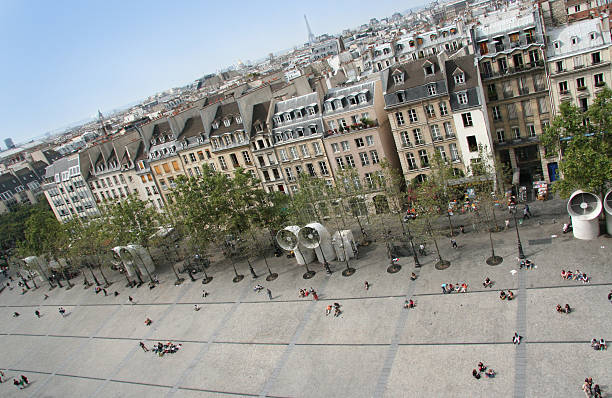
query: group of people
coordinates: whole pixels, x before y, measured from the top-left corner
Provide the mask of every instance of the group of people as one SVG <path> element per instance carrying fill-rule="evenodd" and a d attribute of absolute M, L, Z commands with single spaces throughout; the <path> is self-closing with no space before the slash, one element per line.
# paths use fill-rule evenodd
<path fill-rule="evenodd" d="M 565 307 L 561 307 L 561 306 L 559 303 L 556 307 L 556 311 L 560 313 L 562 313 L 569 314 L 571 311 L 571 307 L 568 305 L 570 304 L 565 304 Z"/>
<path fill-rule="evenodd" d="M 531 269 L 535 268 L 535 265 L 531 260 L 527 259 L 519 259 L 519 269 Z"/>
<path fill-rule="evenodd" d="M 495 283 L 492 281 L 491 281 L 489 277 L 486 277 L 483 283 L 483 287 L 487 288 L 488 287 L 493 287 L 491 286 Z"/>
<path fill-rule="evenodd" d="M 514 293 L 510 290 L 509 289 L 507 294 L 504 290 L 500 291 L 500 298 L 501 300 L 505 300 L 507 299 L 509 301 L 513 300 L 514 296 Z"/>
<path fill-rule="evenodd" d="M 19 389 L 23 389 L 30 384 L 28 379 L 25 375 L 21 374 L 19 379 L 13 379 L 13 384 L 19 388 Z M 3 373 L 0 369 L 0 383 L 4 383 L 6 381 L 4 371 Z"/>
<path fill-rule="evenodd" d="M 583 392 L 584 391 L 587 398 L 600 398 L 602 397 L 600 388 L 598 384 L 593 385 L 593 381 L 591 377 L 587 377 L 589 378 L 585 378 L 585 381 L 582 387 Z"/>
<path fill-rule="evenodd" d="M 312 296 L 315 301 L 318 301 L 318 294 L 312 287 L 309 289 L 299 289 L 298 297 L 300 298 L 304 298 L 310 296 L 308 295 L 312 295 Z"/>
<path fill-rule="evenodd" d="M 182 344 L 175 344 L 171 342 L 164 343 L 160 342 L 153 345 L 151 351 L 154 353 L 159 355 L 160 357 L 166 354 L 171 353 L 176 353 L 181 347 L 182 349 Z M 150 351 L 146 347 L 143 342 L 140 342 L 140 345 L 144 352 Z"/>
<path fill-rule="evenodd" d="M 482 363 L 484 362 L 479 362 L 478 364 L 478 368 L 473 370 L 472 374 L 475 379 L 480 379 L 481 377 L 481 373 L 483 373 L 486 377 L 491 378 L 493 378 L 496 374 L 494 370 L 490 368 L 486 369 L 488 368 Z"/>
<path fill-rule="evenodd" d="M 467 292 L 468 285 L 465 282 L 460 284 L 457 282 L 454 286 L 451 282 L 451 284 L 443 283 L 441 286 L 443 294 L 451 293 L 456 292 Z"/>
<path fill-rule="evenodd" d="M 332 304 L 334 305 L 328 305 L 326 308 L 326 316 L 330 314 L 333 308 L 334 312 L 334 317 L 338 317 L 342 312 L 340 309 L 340 307 L 341 307 L 339 303 L 336 302 Z"/>
<path fill-rule="evenodd" d="M 561 272 L 561 276 L 563 279 L 570 280 L 576 280 L 581 281 L 584 283 L 589 283 L 590 280 L 586 273 L 581 272 L 580 270 L 576 270 L 576 272 L 562 270 Z"/>
<path fill-rule="evenodd" d="M 411 299 L 407 300 L 405 300 L 404 307 L 406 309 L 410 309 L 415 308 L 416 305 L 415 302 Z"/>
<path fill-rule="evenodd" d="M 601 350 L 602 351 L 607 349 L 607 344 L 605 340 L 606 339 L 601 338 L 599 341 L 595 338 L 593 338 L 591 342 L 591 346 L 594 350 L 599 351 Z"/>

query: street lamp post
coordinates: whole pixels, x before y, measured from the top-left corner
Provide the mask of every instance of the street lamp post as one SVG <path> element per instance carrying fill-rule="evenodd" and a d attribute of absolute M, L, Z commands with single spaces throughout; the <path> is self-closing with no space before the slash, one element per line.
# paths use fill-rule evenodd
<path fill-rule="evenodd" d="M 413 253 L 413 257 L 415 265 L 416 269 L 417 268 L 421 267 L 413 241 L 413 237 L 409 228 L 406 226 L 407 233 L 408 237 L 411 247 Z"/>
<path fill-rule="evenodd" d="M 525 259 L 526 257 L 524 254 L 521 241 L 520 239 L 519 230 L 518 226 L 516 212 L 517 214 L 517 208 L 515 204 L 513 211 L 512 212 L 515 223 L 515 227 L 517 236 L 518 252 L 518 258 L 521 259 Z"/>

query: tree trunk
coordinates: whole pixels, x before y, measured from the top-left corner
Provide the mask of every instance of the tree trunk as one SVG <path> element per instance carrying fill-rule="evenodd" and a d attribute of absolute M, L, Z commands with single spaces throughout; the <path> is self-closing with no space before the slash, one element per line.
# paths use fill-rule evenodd
<path fill-rule="evenodd" d="M 69 288 L 72 288 L 73 286 L 71 282 L 70 283 L 70 278 L 68 273 L 67 272 L 65 268 L 63 270 L 64 277 L 66 278 L 67 285 L 68 283 Z"/>
<path fill-rule="evenodd" d="M 428 219 L 427 221 L 429 229 L 430 235 L 432 238 L 433 239 L 437 254 L 440 262 L 442 262 L 444 261 L 441 256 L 438 245 L 437 246 L 437 241 L 433 234 L 433 231 L 430 223 Z"/>
<path fill-rule="evenodd" d="M 83 270 L 84 284 L 84 285 L 89 286 L 90 286 L 90 284 L 86 276 L 85 270 Z"/>
<path fill-rule="evenodd" d="M 493 233 L 489 232 L 490 241 L 491 249 L 492 254 L 491 257 L 495 257 L 494 246 L 492 238 L 492 234 Z"/>
<path fill-rule="evenodd" d="M 450 233 L 450 237 L 452 237 L 454 236 L 453 227 L 451 220 L 451 216 L 449 212 L 447 210 L 447 214 L 449 223 Z"/>
<path fill-rule="evenodd" d="M 154 282 L 154 279 L 153 279 L 151 274 L 143 260 L 139 253 L 138 255 L 139 257 L 147 274 L 149 277 L 151 282 Z M 150 251 L 148 247 L 146 247 L 147 252 L 150 258 L 152 259 L 152 257 Z"/>
<path fill-rule="evenodd" d="M 101 264 L 99 267 L 99 270 L 105 282 L 105 286 L 107 287 L 111 285 L 102 270 L 103 266 Z"/>
<path fill-rule="evenodd" d="M 101 285 L 98 280 L 93 271 L 93 268 L 89 265 L 87 265 L 87 266 L 90 271 L 95 282 L 96 286 L 100 286 Z"/>
<path fill-rule="evenodd" d="M 35 281 L 35 278 L 31 277 L 31 273 L 29 273 L 29 275 L 31 278 L 32 283 L 34 284 L 34 288 L 37 289 L 38 287 Z"/>

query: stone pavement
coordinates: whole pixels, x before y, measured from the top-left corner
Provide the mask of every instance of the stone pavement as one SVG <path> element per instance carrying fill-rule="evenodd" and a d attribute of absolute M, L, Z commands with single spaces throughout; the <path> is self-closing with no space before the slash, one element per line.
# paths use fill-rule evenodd
<path fill-rule="evenodd" d="M 553 201 L 531 206 L 536 217 L 519 228 L 526 255 L 536 263 L 537 269 L 518 271 L 515 229 L 494 234 L 496 253 L 505 259 L 500 266 L 488 266 L 484 261 L 490 254 L 488 235 L 470 231 L 457 237 L 459 250 L 453 250 L 448 239 L 439 239 L 443 257 L 453 264 L 443 271 L 434 269 L 435 255 L 422 258 L 423 267 L 415 271 L 411 258 L 401 258 L 402 271 L 393 275 L 385 272 L 387 265 L 382 245 L 371 246 L 351 265 L 358 270 L 351 278 L 340 275 L 344 264 L 333 263 L 334 273 L 329 277 L 318 264 L 311 267 L 318 272 L 312 280 L 302 280 L 303 269 L 287 258 L 274 258 L 269 263 L 280 278 L 266 283 L 263 262 L 253 264 L 261 276 L 253 281 L 245 264 L 239 266 L 246 279 L 232 284 L 233 270 L 225 263 L 214 263 L 209 272 L 215 279 L 206 286 L 188 281 L 174 287 L 172 271 L 160 274 L 162 284 L 154 289 L 127 289 L 122 275 L 115 274 L 109 292 L 120 291 L 119 297 L 99 295 L 78 285 L 70 290 L 41 288 L 23 295 L 16 290 L 0 293 L 0 367 L 9 379 L 25 373 L 32 383 L 22 392 L 9 382 L 0 384 L 1 397 L 211 397 L 234 396 L 300 397 L 424 397 L 452 395 L 476 397 L 532 397 L 537 396 L 584 397 L 580 385 L 587 375 L 612 395 L 610 351 L 592 351 L 589 343 L 592 337 L 610 339 L 612 305 L 606 299 L 612 287 L 612 240 L 604 237 L 586 243 L 560 234 L 562 204 Z M 137 347 L 140 340 L 150 346 L 157 341 L 183 343 L 181 351 L 160 357 Z M 561 279 L 560 269 L 578 269 L 591 275 L 591 284 Z M 496 378 L 475 380 L 470 373 L 480 360 L 497 371 Z M 468 293 L 441 294 L 441 283 L 468 283 Z M 320 301 L 297 297 L 299 287 L 317 289 Z M 325 316 L 325 306 L 338 301 L 344 310 L 340 317 Z M 500 289 L 513 289 L 517 299 L 509 302 L 498 299 Z M 257 282 L 272 290 L 273 300 L 251 289 Z M 575 311 L 568 315 L 555 313 L 555 305 L 569 303 Z M 510 341 L 515 330 L 525 337 L 518 348 Z M 410 297 L 417 303 L 415 309 L 405 310 L 402 303 Z M 486 290 L 481 283 L 487 275 L 496 283 Z M 56 310 L 63 305 L 70 314 L 62 318 Z M 409 279 L 412 270 L 420 274 L 416 282 Z M 128 305 L 127 295 L 132 295 L 138 304 Z M 33 315 L 36 308 L 43 313 L 41 320 Z M 366 279 L 372 286 L 367 292 L 362 285 Z M 144 326 L 146 316 L 153 320 L 152 326 Z M 201 305 L 201 311 L 193 311 L 194 302 Z M 202 288 L 211 294 L 202 299 Z M 14 310 L 22 315 L 13 319 Z M 51 297 L 43 301 L 43 292 Z"/>

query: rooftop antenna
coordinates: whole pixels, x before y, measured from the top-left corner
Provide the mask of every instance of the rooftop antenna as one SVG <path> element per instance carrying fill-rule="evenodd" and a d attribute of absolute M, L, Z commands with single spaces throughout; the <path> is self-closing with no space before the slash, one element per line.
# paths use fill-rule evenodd
<path fill-rule="evenodd" d="M 315 37 L 311 29 L 306 15 L 304 13 L 304 17 L 306 25 L 308 32 L 308 40 L 311 45 L 315 42 Z"/>

